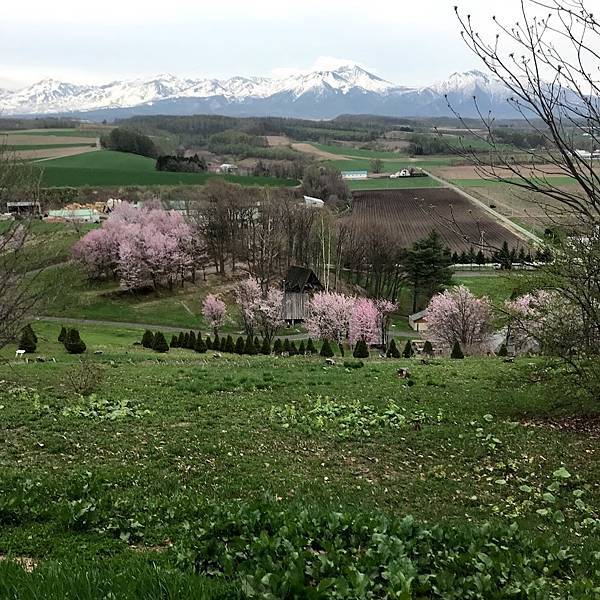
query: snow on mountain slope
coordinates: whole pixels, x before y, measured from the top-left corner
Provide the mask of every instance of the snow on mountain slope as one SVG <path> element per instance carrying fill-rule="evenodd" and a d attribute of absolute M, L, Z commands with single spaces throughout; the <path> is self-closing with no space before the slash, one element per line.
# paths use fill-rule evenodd
<path fill-rule="evenodd" d="M 233 110 L 242 111 L 244 106 L 248 107 L 249 114 L 268 114 L 272 104 L 274 114 L 286 114 L 286 106 L 290 105 L 290 115 L 298 115 L 298 111 L 291 108 L 292 104 L 303 107 L 301 114 L 319 118 L 344 109 L 381 114 L 401 114 L 405 115 L 439 114 L 440 107 L 436 105 L 447 94 L 462 98 L 471 97 L 475 94 L 484 94 L 495 101 L 503 100 L 503 87 L 501 83 L 483 72 L 454 73 L 446 80 L 421 89 L 396 85 L 370 73 L 357 65 L 345 65 L 335 69 L 296 74 L 281 78 L 251 77 L 233 77 L 229 79 L 187 79 L 163 74 L 152 78 L 117 81 L 102 85 L 78 85 L 47 79 L 15 92 L 0 90 L 0 114 L 51 114 L 139 108 L 145 114 L 154 105 L 169 108 L 185 105 L 203 107 L 206 103 L 227 114 Z M 310 102 L 320 105 L 314 111 L 309 109 Z"/>

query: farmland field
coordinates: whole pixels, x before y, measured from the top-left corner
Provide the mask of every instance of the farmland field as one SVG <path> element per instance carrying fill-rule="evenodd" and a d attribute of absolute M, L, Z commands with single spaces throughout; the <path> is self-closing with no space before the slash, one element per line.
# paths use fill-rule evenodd
<path fill-rule="evenodd" d="M 347 180 L 348 188 L 353 191 L 372 190 L 405 189 L 436 188 L 441 187 L 439 182 L 429 177 L 405 177 L 392 179 L 388 177 L 382 178 L 374 178 L 363 180 Z"/>
<path fill-rule="evenodd" d="M 34 130 L 12 131 L 0 133 L 0 144 L 10 151 L 15 152 L 16 156 L 25 160 L 30 160 L 46 158 L 66 157 L 91 151 L 97 147 L 97 132 L 77 129 L 70 130 Z"/>
<path fill-rule="evenodd" d="M 155 161 L 145 157 L 106 150 L 43 162 L 42 182 L 46 187 L 117 186 L 135 185 L 140 186 L 163 185 L 203 185 L 212 177 L 221 177 L 231 182 L 246 185 L 288 186 L 298 185 L 295 180 L 263 177 L 249 177 L 228 175 L 220 176 L 202 173 L 183 173 L 161 172 L 155 170 Z"/>
<path fill-rule="evenodd" d="M 438 231 L 444 244 L 454 251 L 468 251 L 471 244 L 464 241 L 455 231 L 451 231 L 445 224 L 452 217 L 461 231 L 470 238 L 494 246 L 500 246 L 506 240 L 511 248 L 524 245 L 523 240 L 492 219 L 487 214 L 453 191 L 444 188 L 435 189 L 354 192 L 352 215 L 348 218 L 363 227 L 369 223 L 388 229 L 393 236 L 397 237 L 402 245 L 407 246 L 425 237 L 434 229 Z"/>

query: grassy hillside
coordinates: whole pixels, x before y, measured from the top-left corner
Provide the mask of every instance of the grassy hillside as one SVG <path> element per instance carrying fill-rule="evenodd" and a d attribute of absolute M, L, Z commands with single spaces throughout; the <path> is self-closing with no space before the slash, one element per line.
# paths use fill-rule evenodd
<path fill-rule="evenodd" d="M 39 163 L 43 171 L 42 182 L 45 187 L 117 186 L 136 185 L 141 186 L 164 185 L 203 185 L 210 177 L 222 177 L 231 182 L 246 185 L 287 186 L 298 185 L 294 180 L 260 177 L 248 177 L 229 175 L 214 175 L 202 173 L 180 173 L 160 172 L 155 170 L 155 160 L 131 154 L 103 150 L 101 151 L 50 160 Z"/>
<path fill-rule="evenodd" d="M 350 589 L 349 597 L 384 597 L 383 590 L 404 590 L 404 598 L 440 597 L 510 598 L 516 586 L 535 590 L 535 599 L 591 598 L 599 575 L 594 556 L 600 542 L 596 515 L 600 512 L 598 438 L 548 425 L 549 417 L 560 421 L 576 410 L 575 401 L 557 403 L 557 387 L 564 382 L 530 359 L 508 364 L 498 359 L 437 360 L 425 365 L 418 360 L 367 360 L 361 368 L 326 366 L 320 357 L 215 357 L 177 349 L 162 356 L 134 345 L 141 332 L 115 328 L 80 327 L 90 357 L 82 366 L 57 343 L 58 324 L 35 323 L 40 354 L 57 362 L 16 362 L 2 371 L 1 405 L 4 443 L 0 445 L 0 552 L 18 563 L 0 562 L 0 595 L 26 599 L 105 598 L 108 590 L 117 598 L 198 598 L 289 597 L 285 590 L 294 585 L 299 597 L 330 598 L 332 589 Z M 74 390 L 94 372 L 95 393 L 81 397 Z M 411 385 L 395 376 L 400 365 L 411 369 Z M 10 359 L 15 349 L 10 345 L 0 355 Z M 35 567 L 30 576 L 16 565 Z M 197 592 L 210 587 L 214 596 Z"/>

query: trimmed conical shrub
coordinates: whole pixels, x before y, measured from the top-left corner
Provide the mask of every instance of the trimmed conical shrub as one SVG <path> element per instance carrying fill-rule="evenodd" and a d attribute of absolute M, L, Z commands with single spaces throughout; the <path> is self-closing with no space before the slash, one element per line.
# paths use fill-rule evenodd
<path fill-rule="evenodd" d="M 433 356 L 434 352 L 433 347 L 430 341 L 428 340 L 427 339 L 423 347 L 423 353 L 429 356 Z"/>
<path fill-rule="evenodd" d="M 153 348 L 154 340 L 154 335 L 151 330 L 146 330 L 143 335 L 141 343 L 144 348 L 148 348 L 149 349 Z"/>
<path fill-rule="evenodd" d="M 174 335 L 173 334 L 170 343 L 170 347 L 173 348 L 178 348 L 179 346 L 178 337 Z"/>
<path fill-rule="evenodd" d="M 298 355 L 298 350 L 296 346 L 294 341 L 291 341 L 289 348 L 289 352 L 290 356 L 293 356 Z"/>
<path fill-rule="evenodd" d="M 25 351 L 27 353 L 31 353 L 35 352 L 37 345 L 37 337 L 30 326 L 27 326 L 22 330 L 18 348 Z"/>
<path fill-rule="evenodd" d="M 225 352 L 230 353 L 234 353 L 235 351 L 235 347 L 232 336 L 228 335 L 226 339 L 225 350 Z"/>
<path fill-rule="evenodd" d="M 203 339 L 201 334 L 199 333 L 196 340 L 195 351 L 199 353 L 204 353 L 208 350 L 207 349 L 206 345 Z"/>
<path fill-rule="evenodd" d="M 334 356 L 334 353 L 331 347 L 330 341 L 326 339 L 323 343 L 321 348 L 320 355 L 323 357 L 329 358 Z"/>
<path fill-rule="evenodd" d="M 227 344 L 227 340 L 225 337 L 221 337 L 220 340 L 220 351 L 225 353 Z"/>
<path fill-rule="evenodd" d="M 209 350 L 213 349 L 213 344 L 211 339 L 209 335 L 208 334 L 205 340 L 205 344 L 208 351 Z"/>
<path fill-rule="evenodd" d="M 178 338 L 178 347 L 183 348 L 185 348 L 185 334 L 182 332 L 180 332 Z"/>
<path fill-rule="evenodd" d="M 217 332 L 214 337 L 212 346 L 215 351 L 220 350 L 221 346 L 221 341 Z"/>
<path fill-rule="evenodd" d="M 274 343 L 273 348 L 273 353 L 276 354 L 281 354 L 283 350 L 283 346 L 281 340 L 282 339 L 277 338 Z"/>
<path fill-rule="evenodd" d="M 266 355 L 270 355 L 271 353 L 271 347 L 268 339 L 267 338 L 263 338 L 263 342 L 260 350 L 261 354 Z"/>
<path fill-rule="evenodd" d="M 153 350 L 160 353 L 164 353 L 169 351 L 169 345 L 168 345 L 164 335 L 162 332 L 157 332 L 154 337 L 154 341 Z"/>
<path fill-rule="evenodd" d="M 63 326 L 62 326 L 58 337 L 58 341 L 62 343 L 63 343 L 66 337 L 67 331 L 65 327 Z"/>
<path fill-rule="evenodd" d="M 312 338 L 309 338 L 306 347 L 306 353 L 311 354 L 315 354 L 318 352 L 317 351 L 314 345 Z"/>
<path fill-rule="evenodd" d="M 283 352 L 285 352 L 289 353 L 290 349 L 290 343 L 289 339 L 286 338 L 283 343 Z"/>
<path fill-rule="evenodd" d="M 71 329 L 67 331 L 64 343 L 64 346 L 67 352 L 71 354 L 81 354 L 86 351 L 86 347 L 85 343 L 81 340 L 79 332 L 77 329 Z"/>
<path fill-rule="evenodd" d="M 188 337 L 188 343 L 187 348 L 190 349 L 195 349 L 196 343 L 196 336 L 194 331 L 190 331 Z"/>
<path fill-rule="evenodd" d="M 306 349 L 305 345 L 304 340 L 301 340 L 300 344 L 298 348 L 298 354 L 301 355 L 305 355 L 306 353 Z"/>
<path fill-rule="evenodd" d="M 182 348 L 189 348 L 189 332 L 185 333 L 184 332 L 184 336 Z"/>
<path fill-rule="evenodd" d="M 252 337 L 248 336 L 245 341 L 244 354 L 251 355 L 255 355 L 257 352 L 255 348 L 254 342 Z"/>
<path fill-rule="evenodd" d="M 398 349 L 394 339 L 392 338 L 387 351 L 386 356 L 389 358 L 400 358 L 400 353 Z"/>
<path fill-rule="evenodd" d="M 461 348 L 460 344 L 457 339 L 454 344 L 451 352 L 451 356 L 449 356 L 453 359 L 464 359 L 464 354 Z"/>
<path fill-rule="evenodd" d="M 359 339 L 355 346 L 353 354 L 354 358 L 369 358 L 369 350 L 365 340 Z"/>
<path fill-rule="evenodd" d="M 498 356 L 503 357 L 507 357 L 508 355 L 508 350 L 506 344 L 503 343 L 500 347 L 498 352 Z"/>
<path fill-rule="evenodd" d="M 412 344 L 409 339 L 407 340 L 402 354 L 404 358 L 410 358 L 413 356 L 414 352 L 412 345 Z"/>
<path fill-rule="evenodd" d="M 245 345 L 244 340 L 242 336 L 238 336 L 235 347 L 235 352 L 238 354 L 242 355 L 244 352 Z"/>
<path fill-rule="evenodd" d="M 261 347 L 261 343 L 258 337 L 256 336 L 255 336 L 253 341 L 255 349 L 256 349 L 257 353 Z"/>

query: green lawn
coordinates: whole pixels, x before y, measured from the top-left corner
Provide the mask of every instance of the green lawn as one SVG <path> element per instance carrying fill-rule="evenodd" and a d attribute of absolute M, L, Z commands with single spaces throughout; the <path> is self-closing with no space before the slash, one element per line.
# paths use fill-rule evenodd
<path fill-rule="evenodd" d="M 402 153 L 394 152 L 376 151 L 353 148 L 349 146 L 329 145 L 314 143 L 310 144 L 322 151 L 343 156 L 371 159 L 377 158 L 384 159 L 396 160 L 402 157 Z"/>
<path fill-rule="evenodd" d="M 544 418 L 594 410 L 558 392 L 565 380 L 535 360 L 474 359 L 421 361 L 367 359 L 361 369 L 356 362 L 326 366 L 319 357 L 244 357 L 178 350 L 162 355 L 135 346 L 141 332 L 118 328 L 80 327 L 81 336 L 88 346 L 88 359 L 82 366 L 57 343 L 58 324 L 34 323 L 39 340 L 37 354 L 57 362 L 14 361 L 1 367 L 0 410 L 3 426 L 0 448 L 0 553 L 17 561 L 0 561 L 0 597 L 29 599 L 172 598 L 332 598 L 332 590 L 349 590 L 343 598 L 385 597 L 383 590 L 396 589 L 398 598 L 592 598 L 600 575 L 594 553 L 599 549 L 599 440 L 589 435 L 546 428 Z M 399 366 L 410 368 L 412 385 L 396 376 Z M 79 396 L 75 390 L 95 383 L 93 396 Z M 16 347 L 8 346 L 0 354 L 11 360 Z M 515 585 L 535 591 L 515 596 Z M 28 575 L 18 564 L 35 565 Z"/>
<path fill-rule="evenodd" d="M 429 177 L 407 177 L 394 179 L 386 178 L 382 178 L 362 180 L 348 180 L 347 184 L 350 190 L 355 191 L 370 190 L 405 189 L 433 188 L 442 187 L 439 182 Z"/>
<path fill-rule="evenodd" d="M 161 172 L 155 170 L 155 160 L 131 154 L 103 150 L 73 156 L 47 160 L 40 164 L 43 171 L 42 182 L 45 187 L 117 186 L 136 185 L 141 186 L 164 185 L 203 185 L 212 177 L 221 177 L 231 182 L 244 185 L 293 186 L 298 184 L 296 180 L 261 177 L 247 177 L 243 176 Z"/>

